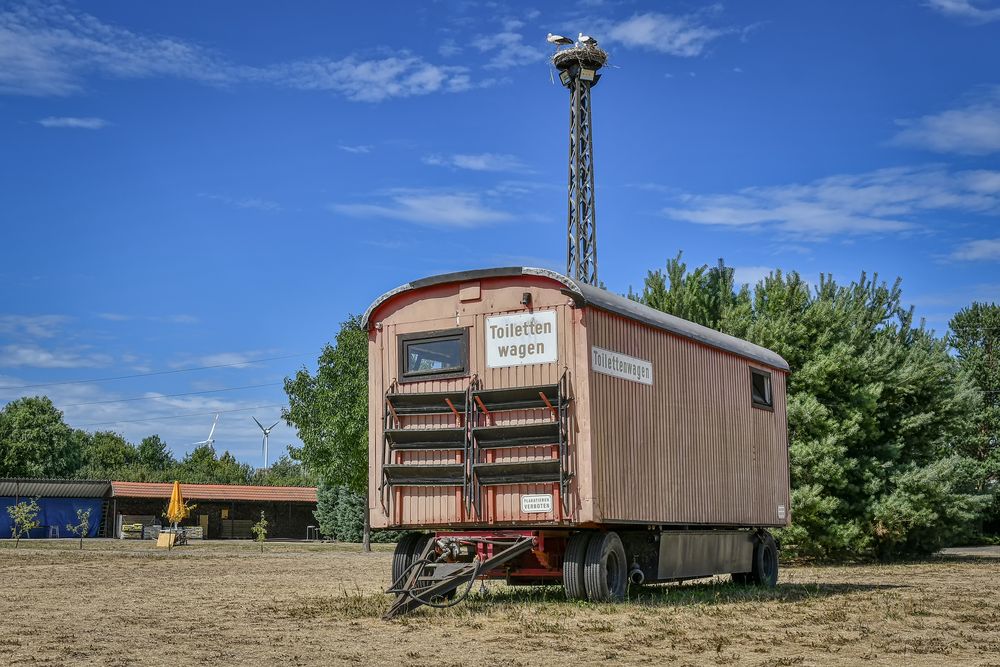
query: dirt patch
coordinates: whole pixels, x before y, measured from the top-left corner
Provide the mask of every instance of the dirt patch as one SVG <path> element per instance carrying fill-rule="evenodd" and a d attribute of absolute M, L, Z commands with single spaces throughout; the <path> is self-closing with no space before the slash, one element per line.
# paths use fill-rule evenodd
<path fill-rule="evenodd" d="M 952 664 L 1000 666 L 1000 559 L 950 558 L 890 566 L 810 567 L 784 568 L 779 587 L 772 591 L 737 587 L 725 580 L 641 588 L 626 605 L 598 605 L 566 601 L 559 588 L 514 588 L 491 582 L 462 605 L 446 610 L 423 610 L 387 624 L 378 619 L 390 602 L 381 592 L 390 575 L 391 546 L 365 555 L 354 545 L 269 544 L 262 555 L 246 542 L 210 542 L 163 552 L 146 543 L 92 540 L 81 553 L 70 541 L 31 542 L 14 551 L 9 542 L 0 542 L 0 615 L 6 626 L 0 638 L 0 664 L 33 665 L 286 664 L 393 663 L 451 665 L 577 665 L 611 661 L 635 664 L 853 665 L 863 661 L 914 666 Z"/>

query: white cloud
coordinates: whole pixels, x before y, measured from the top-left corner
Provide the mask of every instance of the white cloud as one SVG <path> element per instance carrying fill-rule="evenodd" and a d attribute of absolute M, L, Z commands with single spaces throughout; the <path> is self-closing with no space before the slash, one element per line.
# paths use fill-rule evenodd
<path fill-rule="evenodd" d="M 884 169 L 856 175 L 838 175 L 803 184 L 745 188 L 733 194 L 680 195 L 678 204 L 665 209 L 665 214 L 672 219 L 699 224 L 752 229 L 768 228 L 790 236 L 818 239 L 838 235 L 861 235 L 905 232 L 919 228 L 918 215 L 933 210 L 958 211 L 990 215 L 1000 214 L 1000 172 L 985 171 L 949 172 L 938 166 Z"/>
<path fill-rule="evenodd" d="M 122 79 L 167 77 L 223 86 L 245 83 L 263 83 L 286 88 L 332 92 L 354 101 L 378 102 L 386 99 L 442 92 L 458 92 L 472 87 L 467 68 L 435 65 L 404 51 L 393 56 L 367 59 L 352 55 L 338 59 L 320 58 L 254 66 L 234 64 L 210 49 L 175 38 L 139 34 L 58 5 L 28 4 L 0 11 L 0 93 L 40 96 L 64 96 L 83 91 L 86 78 L 91 75 Z"/>
<path fill-rule="evenodd" d="M 695 57 L 701 55 L 711 42 L 724 35 L 739 32 L 731 28 L 721 28 L 709 26 L 705 21 L 708 11 L 687 15 L 672 15 L 654 12 L 643 14 L 637 14 L 626 20 L 606 26 L 603 31 L 606 39 L 631 48 L 639 48 L 681 57 Z"/>
<path fill-rule="evenodd" d="M 236 368 L 245 368 L 257 365 L 252 363 L 256 360 L 267 358 L 275 354 L 277 350 L 251 350 L 242 352 L 223 352 L 194 356 L 186 356 L 171 365 L 176 368 L 219 366 L 230 366 Z"/>
<path fill-rule="evenodd" d="M 463 50 L 451 39 L 447 39 L 438 47 L 438 52 L 442 57 L 449 58 L 454 57 L 460 54 Z"/>
<path fill-rule="evenodd" d="M 927 0 L 926 5 L 946 15 L 976 23 L 987 23 L 1000 19 L 1000 7 L 994 7 L 984 8 L 977 5 L 988 3 L 971 0 Z"/>
<path fill-rule="evenodd" d="M 515 172 L 525 172 L 529 169 L 515 156 L 506 154 L 488 153 L 474 154 L 430 155 L 423 157 L 423 162 L 429 165 L 451 167 L 476 171 Z"/>
<path fill-rule="evenodd" d="M 903 129 L 893 139 L 893 144 L 925 149 L 937 152 L 982 155 L 1000 152 L 1000 86 L 996 86 L 973 100 L 965 106 L 913 119 L 896 121 Z"/>
<path fill-rule="evenodd" d="M 0 316 L 0 334 L 15 336 L 26 336 L 32 338 L 50 338 L 55 336 L 63 325 L 70 321 L 69 317 L 61 315 L 22 315 L 9 314 Z"/>
<path fill-rule="evenodd" d="M 980 239 L 966 242 L 957 247 L 950 255 L 950 259 L 958 261 L 1000 261 L 1000 238 L 992 239 Z"/>
<path fill-rule="evenodd" d="M 335 92 L 352 101 L 379 102 L 390 98 L 405 97 L 441 92 L 459 92 L 471 88 L 471 81 L 466 67 L 434 65 L 405 52 L 398 56 L 366 60 L 351 56 L 339 60 L 319 59 L 272 65 L 262 68 L 241 68 L 246 80 L 267 82 L 279 86 L 297 89 Z"/>
<path fill-rule="evenodd" d="M 472 44 L 482 53 L 491 55 L 490 59 L 484 67 L 488 69 L 501 69 L 538 63 L 547 59 L 548 52 L 539 47 L 533 46 L 525 43 L 523 35 L 509 30 L 477 38 Z"/>
<path fill-rule="evenodd" d="M 734 271 L 734 280 L 737 285 L 748 284 L 750 287 L 754 287 L 760 281 L 767 277 L 774 271 L 773 267 L 759 265 L 757 266 L 738 266 L 732 267 Z"/>
<path fill-rule="evenodd" d="M 20 367 L 43 368 L 84 368 L 106 366 L 111 363 L 112 359 L 109 355 L 76 350 L 49 350 L 36 345 L 11 344 L 0 347 L 0 367 L 7 368 Z"/>
<path fill-rule="evenodd" d="M 366 154 L 370 153 L 374 148 L 370 145 L 339 145 L 338 148 L 343 151 L 354 154 Z"/>
<path fill-rule="evenodd" d="M 96 130 L 107 126 L 108 122 L 104 119 L 92 117 L 47 117 L 36 121 L 42 126 L 48 128 L 64 128 L 87 129 Z"/>
<path fill-rule="evenodd" d="M 440 193 L 420 191 L 400 191 L 390 196 L 388 201 L 378 204 L 336 204 L 330 207 L 332 211 L 353 217 L 364 218 L 381 218 L 397 220 L 430 226 L 463 229 L 474 228 L 507 221 L 513 218 L 512 214 L 504 210 L 492 207 L 485 203 L 478 194 L 465 192 L 451 193 Z"/>

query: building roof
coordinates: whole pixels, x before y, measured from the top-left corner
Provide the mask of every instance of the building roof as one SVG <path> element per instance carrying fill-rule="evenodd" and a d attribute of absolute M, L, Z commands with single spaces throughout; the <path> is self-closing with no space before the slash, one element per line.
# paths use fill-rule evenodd
<path fill-rule="evenodd" d="M 32 498 L 36 497 L 61 498 L 102 498 L 107 496 L 111 490 L 111 482 L 96 480 L 48 479 L 17 478 L 0 479 L 0 497 L 9 497 Z"/>
<path fill-rule="evenodd" d="M 181 493 L 185 500 L 252 501 L 260 501 L 317 503 L 317 491 L 315 487 L 250 486 L 240 485 L 210 484 L 195 484 L 181 483 Z M 170 499 L 173 483 L 143 482 L 127 482 L 113 481 L 111 484 L 113 497 Z"/>
<path fill-rule="evenodd" d="M 375 310 L 389 299 L 404 292 L 436 285 L 497 277 L 538 276 L 549 278 L 562 284 L 566 293 L 581 305 L 595 307 L 695 341 L 785 371 L 790 370 L 787 362 L 777 353 L 752 343 L 660 311 L 604 289 L 576 281 L 564 275 L 545 269 L 526 267 L 501 267 L 444 274 L 417 280 L 398 287 L 380 296 L 365 312 L 363 323 L 366 328 Z"/>

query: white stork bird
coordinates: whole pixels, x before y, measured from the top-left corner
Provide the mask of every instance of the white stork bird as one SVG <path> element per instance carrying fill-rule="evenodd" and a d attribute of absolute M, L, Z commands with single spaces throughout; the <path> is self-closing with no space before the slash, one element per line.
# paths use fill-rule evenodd
<path fill-rule="evenodd" d="M 591 47 L 596 47 L 598 43 L 596 39 L 588 35 L 580 33 L 577 40 L 579 44 L 584 46 Z"/>
<path fill-rule="evenodd" d="M 567 37 L 561 35 L 557 35 L 552 33 L 548 33 L 547 37 L 547 41 L 552 44 L 557 45 L 568 45 L 573 44 L 573 40 Z"/>

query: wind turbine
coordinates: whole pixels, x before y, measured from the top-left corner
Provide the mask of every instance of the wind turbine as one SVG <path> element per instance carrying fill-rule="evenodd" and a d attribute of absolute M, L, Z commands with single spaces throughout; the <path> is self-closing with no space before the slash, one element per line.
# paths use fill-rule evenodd
<path fill-rule="evenodd" d="M 263 447 L 264 464 L 263 468 L 267 470 L 268 454 L 268 437 L 271 430 L 280 422 L 276 421 L 270 426 L 266 428 L 255 417 L 251 417 L 263 432 Z"/>
<path fill-rule="evenodd" d="M 196 446 L 207 445 L 211 448 L 213 446 L 215 441 L 213 437 L 214 433 L 219 417 L 219 413 L 216 413 L 208 438 L 205 440 L 193 443 L 192 442 L 192 446 Z"/>

